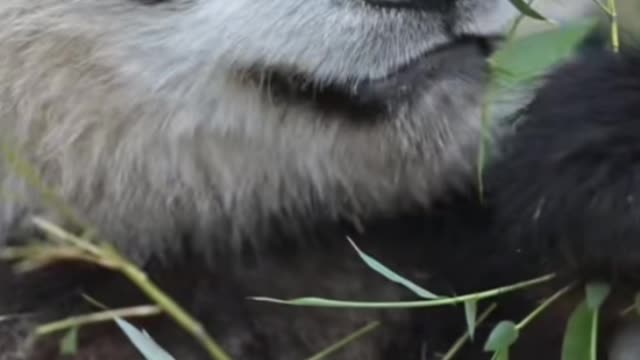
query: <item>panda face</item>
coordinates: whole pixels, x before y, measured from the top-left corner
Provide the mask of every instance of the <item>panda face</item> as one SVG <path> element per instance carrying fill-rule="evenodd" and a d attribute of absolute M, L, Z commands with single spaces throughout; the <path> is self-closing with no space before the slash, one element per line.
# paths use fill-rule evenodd
<path fill-rule="evenodd" d="M 480 111 L 486 71 L 485 59 L 494 40 L 516 12 L 506 0 L 411 1 L 339 0 L 193 0 L 153 1 L 111 0 L 72 2 L 45 0 L 35 5 L 27 1 L 15 0 L 0 5 L 1 33 L 0 82 L 10 84 L 2 102 L 17 105 L 0 109 L 0 132 L 15 138 L 46 179 L 86 220 L 131 253 L 142 257 L 167 247 L 182 232 L 194 233 L 210 248 L 221 233 L 235 245 L 278 222 L 286 222 L 286 229 L 304 228 L 307 223 L 393 214 L 408 208 L 429 206 L 435 197 L 451 187 L 466 182 L 472 173 L 481 132 Z M 16 176 L 2 178 L 5 189 L 23 194 L 20 201 L 3 203 L 2 212 L 7 224 L 16 222 L 15 216 L 43 206 Z M 13 16 L 15 7 L 30 15 Z M 43 86 L 42 77 L 53 79 Z"/>
<path fill-rule="evenodd" d="M 345 334 L 376 317 L 393 326 L 341 354 L 348 359 L 384 359 L 408 343 L 410 353 L 440 352 L 460 335 L 450 338 L 459 312 L 428 318 L 416 313 L 395 315 L 344 309 L 336 317 L 245 305 L 246 296 L 290 297 L 318 293 L 333 299 L 405 299 L 407 292 L 364 267 L 346 247 L 340 228 L 327 227 L 326 248 L 305 243 L 314 225 L 334 225 L 343 219 L 370 220 L 391 216 L 392 237 L 369 227 L 359 242 L 389 259 L 399 272 L 421 281 L 445 279 L 446 291 L 467 292 L 528 271 L 496 232 L 514 234 L 519 254 L 558 240 L 560 250 L 578 248 L 577 255 L 602 259 L 601 214 L 616 220 L 618 232 L 606 234 L 608 249 L 623 249 L 625 254 L 604 255 L 619 263 L 635 253 L 627 235 L 637 238 L 627 207 L 635 189 L 612 184 L 606 175 L 586 179 L 575 174 L 633 174 L 627 164 L 607 156 L 629 152 L 635 121 L 617 99 L 636 105 L 633 83 L 637 61 L 619 62 L 611 58 L 592 69 L 579 64 L 530 110 L 529 130 L 520 130 L 515 147 L 503 157 L 490 185 L 503 187 L 488 208 L 468 204 L 468 198 L 420 218 L 419 229 L 407 228 L 403 210 L 422 210 L 457 186 L 469 185 L 481 136 L 481 108 L 486 80 L 486 58 L 515 12 L 507 0 L 1 0 L 0 5 L 0 144 L 13 146 L 34 165 L 44 181 L 86 222 L 129 257 L 139 262 L 173 294 L 187 296 L 186 307 L 219 337 L 240 358 L 301 358 L 326 346 L 336 333 Z M 33 342 L 17 334 L 64 308 L 74 308 L 75 269 L 70 283 L 57 281 L 50 294 L 42 279 L 24 283 L 0 264 L 0 314 L 35 310 L 25 324 L 5 321 L 0 324 L 0 358 L 24 352 Z M 0 200 L 0 248 L 29 240 L 20 233 L 26 217 L 34 214 L 59 219 L 5 159 L 0 157 L 0 193 L 11 195 Z M 129 358 L 131 348 L 119 346 L 124 339 L 119 331 L 115 342 L 99 333 L 79 357 Z M 90 289 L 118 300 L 93 296 L 106 304 L 129 303 L 132 294 L 100 276 Z M 612 359 L 636 358 L 634 327 L 613 343 Z M 162 333 L 179 355 L 190 353 L 191 346 L 170 331 Z M 538 358 L 558 328 L 556 321 L 544 331 L 540 348 L 525 354 Z M 285 242 L 271 248 L 274 224 L 299 243 Z M 610 109 L 620 127 L 615 131 L 600 117 L 599 109 Z M 264 258 L 244 267 L 247 246 Z M 559 155 L 570 154 L 571 166 L 558 171 Z M 195 253 L 205 258 L 221 254 L 204 268 Z M 562 123 L 545 112 L 561 108 Z M 603 96 L 591 96 L 597 89 L 615 89 Z M 592 184 L 598 185 L 599 197 L 594 201 Z M 607 151 L 614 141 L 621 151 Z M 624 193 L 625 207 L 615 201 Z M 608 165 L 625 165 L 622 172 Z M 544 182 L 531 178 L 543 174 Z"/>

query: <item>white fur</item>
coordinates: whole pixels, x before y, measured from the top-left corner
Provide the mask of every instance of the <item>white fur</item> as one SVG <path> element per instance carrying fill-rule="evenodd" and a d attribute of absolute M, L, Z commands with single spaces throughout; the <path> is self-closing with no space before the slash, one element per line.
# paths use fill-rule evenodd
<path fill-rule="evenodd" d="M 258 66 L 277 66 L 302 72 L 322 83 L 379 77 L 424 52 L 450 40 L 441 28 L 440 14 L 373 9 L 360 1 L 308 0 L 223 0 L 175 1 L 165 6 L 147 7 L 128 0 L 3 0 L 0 5 L 0 131 L 4 139 L 32 161 L 48 184 L 105 236 L 135 256 L 143 257 L 177 247 L 180 231 L 190 230 L 209 249 L 253 243 L 275 216 L 293 229 L 321 216 L 331 219 L 359 217 L 394 212 L 414 204 L 428 205 L 435 193 L 471 174 L 479 136 L 482 68 L 472 66 L 463 73 L 435 79 L 414 102 L 402 105 L 390 118 L 364 127 L 341 115 L 315 111 L 304 104 L 274 104 L 261 86 L 241 81 L 244 70 Z M 2 203 L 0 228 L 8 232 L 21 214 L 43 210 L 38 196 L 5 164 L 0 170 L 3 191 L 11 197 Z M 490 7 L 485 0 L 480 7 L 461 2 L 459 29 L 494 32 L 496 28 L 476 25 Z"/>

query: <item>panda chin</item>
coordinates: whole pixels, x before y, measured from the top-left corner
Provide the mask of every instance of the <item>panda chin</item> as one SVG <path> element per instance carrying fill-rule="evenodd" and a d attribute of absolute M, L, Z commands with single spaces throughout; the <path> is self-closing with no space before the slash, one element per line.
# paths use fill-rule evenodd
<path fill-rule="evenodd" d="M 409 103 L 435 83 L 449 76 L 459 76 L 471 73 L 484 72 L 486 61 L 501 40 L 499 36 L 464 35 L 449 43 L 424 53 L 391 69 L 385 75 L 374 78 L 353 78 L 345 81 L 337 82 L 318 80 L 309 75 L 284 68 L 269 68 L 249 71 L 250 77 L 257 83 L 267 80 L 270 98 L 289 104 L 297 102 L 326 112 L 328 108 L 358 122 L 375 123 L 387 118 L 389 114 L 402 105 Z"/>

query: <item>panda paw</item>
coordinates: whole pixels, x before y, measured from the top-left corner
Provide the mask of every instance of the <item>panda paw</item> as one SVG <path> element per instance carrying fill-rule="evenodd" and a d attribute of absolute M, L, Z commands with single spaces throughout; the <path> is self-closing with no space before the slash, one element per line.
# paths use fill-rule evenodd
<path fill-rule="evenodd" d="M 587 272 L 591 276 L 612 276 L 624 278 L 635 275 L 640 281 L 640 179 L 640 53 L 613 54 L 603 51 L 559 68 L 551 74 L 527 109 L 525 117 L 513 135 L 506 143 L 500 158 L 489 169 L 487 182 L 497 215 L 498 236 L 507 239 L 521 251 L 529 251 L 540 259 L 558 266 Z"/>

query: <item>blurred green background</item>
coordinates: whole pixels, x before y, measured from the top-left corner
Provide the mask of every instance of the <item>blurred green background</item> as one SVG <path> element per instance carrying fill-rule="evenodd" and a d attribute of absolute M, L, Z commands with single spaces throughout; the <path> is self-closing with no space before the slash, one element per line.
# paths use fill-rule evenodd
<path fill-rule="evenodd" d="M 572 19 L 599 14 L 603 15 L 603 20 L 607 20 L 602 11 L 598 6 L 594 4 L 594 0 L 538 0 L 534 2 L 534 7 L 550 18 L 562 21 L 569 21 Z M 616 0 L 618 9 L 619 22 L 621 29 L 621 34 L 635 39 L 636 43 L 640 43 L 640 0 Z M 528 20 L 522 23 L 521 32 L 527 32 L 545 29 L 548 25 L 542 22 L 533 20 Z M 608 0 L 599 0 L 606 4 Z"/>
<path fill-rule="evenodd" d="M 640 0 L 620 0 L 620 17 L 623 28 L 627 28 L 634 33 L 637 40 L 640 39 L 637 35 L 640 35 Z"/>

